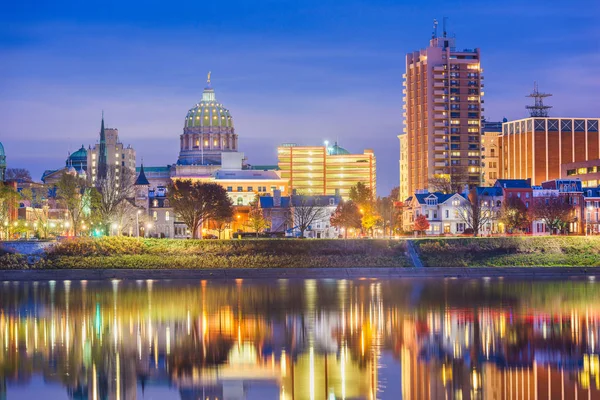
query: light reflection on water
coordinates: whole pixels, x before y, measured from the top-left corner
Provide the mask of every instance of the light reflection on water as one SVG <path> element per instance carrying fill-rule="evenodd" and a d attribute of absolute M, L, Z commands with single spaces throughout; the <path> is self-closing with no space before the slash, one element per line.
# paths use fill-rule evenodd
<path fill-rule="evenodd" d="M 587 280 L 563 282 L 544 281 L 526 282 L 485 278 L 481 280 L 342 280 L 128 281 L 124 280 L 102 281 L 0 282 L 0 399 L 210 399 L 269 399 L 296 400 L 369 399 L 600 399 L 600 370 L 598 343 L 600 331 L 600 293 L 595 282 Z"/>

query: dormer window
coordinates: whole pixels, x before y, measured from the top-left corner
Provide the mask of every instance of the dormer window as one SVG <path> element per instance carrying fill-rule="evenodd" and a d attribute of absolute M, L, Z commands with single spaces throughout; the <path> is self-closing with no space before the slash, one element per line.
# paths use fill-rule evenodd
<path fill-rule="evenodd" d="M 426 200 L 426 204 L 430 206 L 436 206 L 437 204 L 437 198 L 433 197 L 434 198 L 427 198 Z"/>

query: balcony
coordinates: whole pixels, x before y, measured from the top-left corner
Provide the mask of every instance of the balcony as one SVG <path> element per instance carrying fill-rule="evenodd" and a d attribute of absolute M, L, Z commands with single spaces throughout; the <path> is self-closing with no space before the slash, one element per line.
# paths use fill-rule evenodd
<path fill-rule="evenodd" d="M 439 96 L 443 96 L 448 94 L 447 91 L 443 90 L 434 90 L 434 95 Z"/>
<path fill-rule="evenodd" d="M 434 66 L 433 69 L 434 72 L 438 72 L 445 71 L 445 66 L 441 65 L 443 66 Z"/>
<path fill-rule="evenodd" d="M 438 129 L 434 130 L 434 132 L 436 135 L 447 135 L 448 133 L 447 129 Z"/>
<path fill-rule="evenodd" d="M 441 119 L 445 120 L 449 117 L 448 116 L 443 114 L 435 113 L 434 115 L 434 119 L 439 119 L 437 120 Z"/>
<path fill-rule="evenodd" d="M 434 106 L 434 111 L 447 111 L 448 109 L 447 107 L 441 106 Z"/>
<path fill-rule="evenodd" d="M 447 86 L 447 82 L 443 81 L 437 81 L 433 83 L 434 88 L 443 88 Z"/>
<path fill-rule="evenodd" d="M 447 98 L 442 96 L 434 96 L 433 101 L 435 103 L 447 103 Z"/>
<path fill-rule="evenodd" d="M 446 151 L 448 150 L 448 146 L 439 146 L 437 145 L 433 148 L 437 151 Z"/>
<path fill-rule="evenodd" d="M 448 126 L 447 122 L 436 121 L 435 123 L 434 121 L 434 127 L 439 128 L 443 128 Z"/>
<path fill-rule="evenodd" d="M 433 164 L 437 167 L 447 167 L 448 165 L 448 163 L 446 162 L 435 162 L 435 164 Z"/>
<path fill-rule="evenodd" d="M 439 143 L 447 143 L 449 142 L 447 138 L 446 139 L 437 137 L 437 138 L 434 139 L 434 143 L 438 144 Z"/>

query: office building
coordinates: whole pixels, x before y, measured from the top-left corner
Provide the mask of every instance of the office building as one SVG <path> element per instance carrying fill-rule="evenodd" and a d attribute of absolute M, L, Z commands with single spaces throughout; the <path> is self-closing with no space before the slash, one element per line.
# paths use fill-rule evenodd
<path fill-rule="evenodd" d="M 404 76 L 404 112 L 409 172 L 408 177 L 408 193 L 413 193 L 419 189 L 427 189 L 429 178 L 442 177 L 455 181 L 459 178 L 464 184 L 479 185 L 481 178 L 481 123 L 483 96 L 482 71 L 480 63 L 481 54 L 479 49 L 456 50 L 455 38 L 447 35 L 444 28 L 443 36 L 439 38 L 435 32 L 428 47 L 406 55 L 406 72 Z"/>
<path fill-rule="evenodd" d="M 499 177 L 500 154 L 499 141 L 499 137 L 502 133 L 502 122 L 492 122 L 482 121 L 482 134 L 481 141 L 482 163 L 482 182 L 483 186 L 492 186 Z"/>
<path fill-rule="evenodd" d="M 376 193 L 376 160 L 372 149 L 365 149 L 362 154 L 353 154 L 341 147 L 336 142 L 332 147 L 326 142 L 324 146 L 299 146 L 295 144 L 284 144 L 278 147 L 278 163 L 280 176 L 289 182 L 290 192 L 295 190 L 298 194 L 313 195 L 341 195 L 344 199 L 348 199 L 351 188 L 360 182 L 370 188 L 375 197 Z"/>
<path fill-rule="evenodd" d="M 502 155 L 500 161 L 500 174 L 503 179 L 522 179 L 531 178 L 531 185 L 539 185 L 545 181 L 561 178 L 561 168 L 562 164 L 580 163 L 600 158 L 600 132 L 598 128 L 600 119 L 596 118 L 565 118 L 531 117 L 504 123 L 500 143 Z"/>

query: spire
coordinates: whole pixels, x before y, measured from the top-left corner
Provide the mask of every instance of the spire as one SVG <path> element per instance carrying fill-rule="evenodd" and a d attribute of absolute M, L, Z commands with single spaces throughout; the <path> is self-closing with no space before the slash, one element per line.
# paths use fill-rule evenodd
<path fill-rule="evenodd" d="M 105 178 L 107 174 L 108 162 L 106 143 L 105 129 L 104 118 L 104 113 L 102 110 L 102 115 L 100 135 L 100 142 L 98 148 L 98 167 L 97 173 L 98 179 Z"/>
<path fill-rule="evenodd" d="M 150 184 L 148 180 L 145 175 L 144 169 L 143 162 L 142 162 L 139 175 L 138 176 L 134 184 L 136 186 L 149 186 Z"/>
<path fill-rule="evenodd" d="M 207 87 L 210 87 L 211 83 L 211 71 L 209 71 L 207 75 Z"/>
<path fill-rule="evenodd" d="M 202 97 L 202 101 L 211 102 L 216 100 L 214 90 L 211 86 L 211 76 L 212 72 L 210 70 L 207 75 L 207 85 L 204 90 L 203 93 Z"/>

